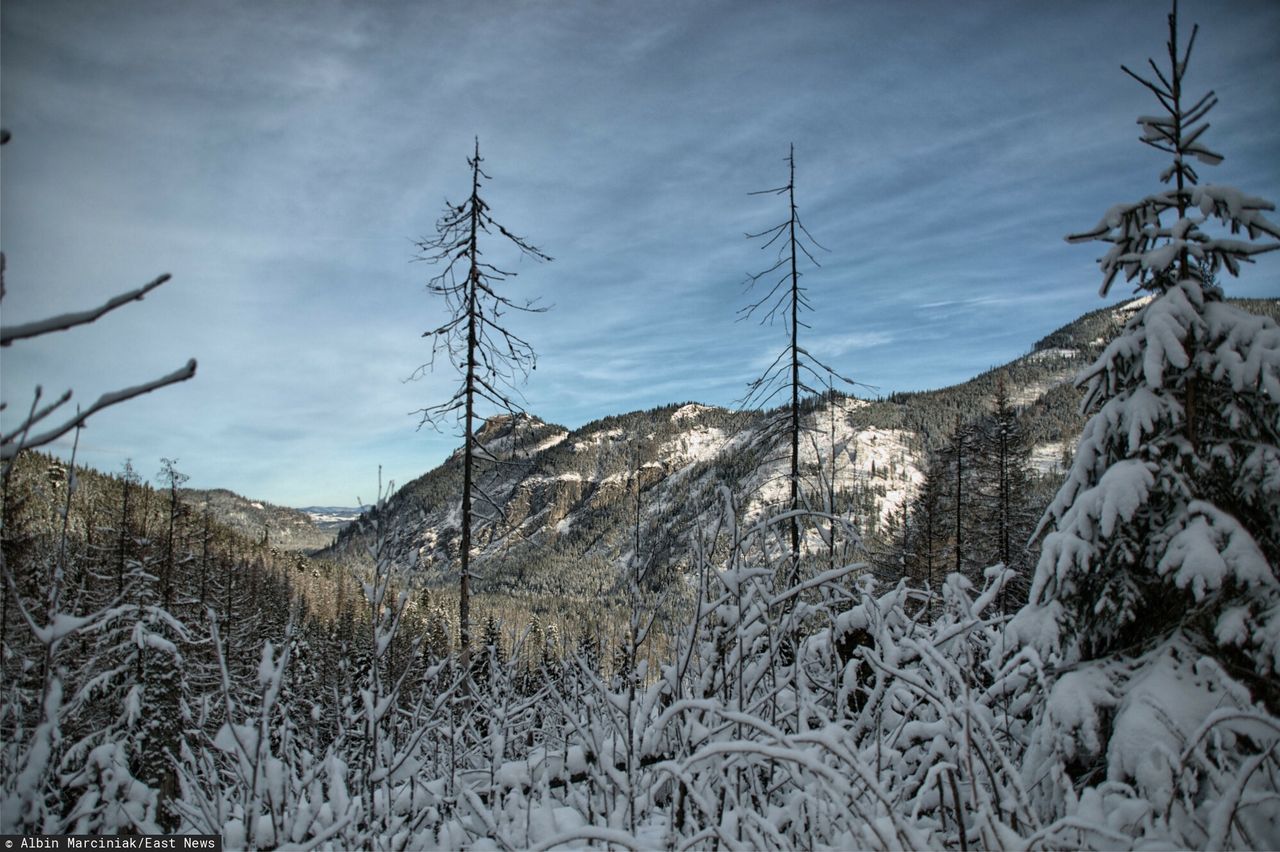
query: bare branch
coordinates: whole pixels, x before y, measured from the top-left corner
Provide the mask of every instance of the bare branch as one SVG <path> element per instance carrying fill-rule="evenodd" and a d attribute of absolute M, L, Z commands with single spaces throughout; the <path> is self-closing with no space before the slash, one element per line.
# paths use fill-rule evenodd
<path fill-rule="evenodd" d="M 195 375 L 197 364 L 196 359 L 191 359 L 181 368 L 169 374 L 149 382 L 102 395 L 90 406 L 62 424 L 47 431 L 19 442 L 9 443 L 9 435 L 5 439 L 5 445 L 0 448 L 0 460 L 9 460 L 25 449 L 31 449 L 46 445 L 81 425 L 94 413 L 166 386 L 188 380 Z"/>
<path fill-rule="evenodd" d="M 146 294 L 168 281 L 172 277 L 166 272 L 144 286 L 117 296 L 95 309 L 65 314 L 16 326 L 0 327 L 0 346 L 8 347 L 16 340 L 31 338 L 91 323 L 113 310 L 131 302 L 142 300 Z"/>
<path fill-rule="evenodd" d="M 42 396 L 42 388 L 37 385 L 33 398 L 31 409 L 28 416 L 24 422 L 8 435 L 0 437 L 0 445 L 13 443 L 17 439 L 20 445 L 24 443 L 24 436 L 29 433 L 30 429 L 43 420 L 56 410 L 69 401 L 72 397 L 72 390 L 67 390 L 57 399 L 43 408 L 37 410 L 38 403 Z"/>
<path fill-rule="evenodd" d="M 1163 103 L 1165 97 L 1172 97 L 1169 93 L 1161 89 L 1153 83 L 1142 77 L 1131 70 L 1126 66 L 1122 65 L 1121 68 L 1125 73 L 1160 97 Z"/>

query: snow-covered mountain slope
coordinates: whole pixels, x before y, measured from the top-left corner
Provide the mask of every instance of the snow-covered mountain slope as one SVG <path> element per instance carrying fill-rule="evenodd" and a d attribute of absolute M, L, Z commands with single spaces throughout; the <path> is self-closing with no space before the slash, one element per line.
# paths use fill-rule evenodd
<path fill-rule="evenodd" d="M 481 463 L 476 511 L 491 520 L 476 537 L 475 560 L 481 590 L 503 594 L 593 597 L 616 589 L 622 569 L 634 555 L 638 529 L 640 557 L 675 575 L 688 566 L 689 536 L 709 515 L 722 484 L 732 491 L 742 519 L 750 521 L 786 504 L 788 496 L 789 442 L 777 423 L 782 412 L 735 411 L 689 402 L 609 417 L 571 431 L 530 416 L 492 418 L 478 436 L 493 460 Z M 1082 424 L 1074 378 L 1098 353 L 1135 307 L 1133 302 L 1089 313 L 1040 340 L 1028 354 L 954 387 L 871 400 L 835 395 L 806 402 L 800 451 L 807 504 L 820 511 L 830 506 L 866 535 L 874 535 L 913 498 L 922 480 L 928 452 L 945 442 L 959 418 L 974 419 L 989 411 L 998 377 L 1003 376 L 1032 447 L 1032 466 L 1047 476 L 1061 471 L 1064 453 L 1074 447 Z M 405 486 L 388 502 L 387 516 L 395 559 L 427 585 L 452 585 L 456 580 L 462 457 L 458 451 L 441 466 Z M 342 532 L 328 556 L 363 559 L 372 525 L 367 513 Z M 1250 302 L 1249 310 L 1280 314 L 1280 300 Z M 816 528 L 805 542 L 810 550 L 823 546 Z"/>
<path fill-rule="evenodd" d="M 682 404 L 608 418 L 571 432 L 529 416 L 493 418 L 480 433 L 481 444 L 496 460 L 482 463 L 479 482 L 488 499 L 477 499 L 477 508 L 492 520 L 476 538 L 481 589 L 514 593 L 545 593 L 586 596 L 608 593 L 633 555 L 639 525 L 640 557 L 675 572 L 687 567 L 688 537 L 715 503 L 718 486 L 728 485 L 748 522 L 787 503 L 789 455 L 772 413 L 740 412 L 697 404 Z M 800 454 L 810 505 L 820 510 L 831 504 L 860 528 L 873 529 L 901 507 L 920 483 L 923 446 L 915 432 L 881 420 L 887 404 L 837 396 L 811 403 L 803 418 L 805 432 Z M 431 586 L 455 580 L 461 460 L 456 453 L 444 465 L 402 488 L 387 508 L 397 560 Z M 341 534 L 333 555 L 362 553 L 372 524 L 366 515 Z"/>

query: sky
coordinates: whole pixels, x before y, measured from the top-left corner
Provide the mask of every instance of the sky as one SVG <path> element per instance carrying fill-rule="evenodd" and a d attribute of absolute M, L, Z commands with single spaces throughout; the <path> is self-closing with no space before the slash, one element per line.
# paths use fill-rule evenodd
<path fill-rule="evenodd" d="M 439 464 L 459 442 L 456 430 L 419 430 L 415 411 L 449 397 L 458 379 L 446 369 L 406 381 L 431 353 L 423 332 L 443 322 L 445 306 L 425 290 L 433 268 L 414 257 L 442 211 L 470 190 L 466 158 L 479 137 L 493 216 L 555 259 L 539 263 L 493 250 L 492 260 L 517 272 L 505 291 L 514 299 L 537 298 L 548 312 L 509 319 L 540 355 L 523 395 L 528 412 L 572 428 L 611 414 L 689 400 L 731 407 L 785 343 L 783 327 L 738 321 L 746 278 L 774 260 L 746 237 L 786 217 L 781 198 L 748 193 L 785 184 L 787 146 L 795 144 L 797 200 L 810 233 L 829 250 L 802 278 L 814 307 L 800 343 L 872 395 L 950 385 L 1027 352 L 1036 340 L 1082 313 L 1133 295 L 1121 282 L 1100 299 L 1099 244 L 1067 245 L 1064 235 L 1092 227 L 1109 206 L 1158 190 L 1164 156 L 1138 142 L 1137 116 L 1157 111 L 1153 97 L 1121 71 L 1164 51 L 1166 2 L 580 2 L 170 0 L 108 3 L 6 0 L 0 18 L 0 117 L 13 138 L 0 155 L 0 242 L 7 256 L 5 325 L 93 306 L 168 271 L 171 282 L 90 326 L 13 345 L 0 353 L 5 429 L 26 411 L 37 383 L 50 395 L 72 387 L 80 404 L 199 360 L 196 378 L 95 415 L 80 437 L 79 460 L 114 473 L 128 460 L 150 480 L 171 457 L 195 487 L 222 487 L 284 505 L 350 505 L 373 498 L 380 478 L 403 484 Z M 1227 160 L 1201 177 L 1280 201 L 1280 3 L 1183 1 L 1183 28 L 1201 22 L 1187 85 L 1219 94 L 1207 139 Z M 1280 251 L 1223 283 L 1231 296 L 1280 296 Z"/>

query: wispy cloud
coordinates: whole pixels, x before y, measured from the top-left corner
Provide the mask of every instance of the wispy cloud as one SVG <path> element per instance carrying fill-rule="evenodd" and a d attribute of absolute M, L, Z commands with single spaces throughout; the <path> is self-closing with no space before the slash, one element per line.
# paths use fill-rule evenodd
<path fill-rule="evenodd" d="M 424 287 L 431 270 L 413 262 L 412 239 L 429 232 L 445 201 L 466 192 L 465 154 L 480 136 L 498 218 L 557 258 L 552 264 L 515 263 L 514 293 L 543 297 L 551 312 L 515 320 L 542 355 L 526 393 L 531 411 L 572 426 L 615 412 L 688 398 L 731 405 L 781 331 L 735 321 L 745 275 L 760 268 L 761 254 L 744 236 L 785 216 L 776 199 L 746 193 L 782 183 L 787 144 L 796 143 L 800 207 L 812 232 L 832 250 L 804 279 L 816 306 L 806 344 L 836 368 L 885 391 L 943 385 L 1021 353 L 1039 336 L 1097 304 L 1093 251 L 1062 241 L 1114 203 L 1152 190 L 1160 162 L 1134 138 L 1147 95 L 1117 70 L 1161 50 L 1166 0 L 1061 7 L 875 3 L 513 4 L 487 12 L 454 0 L 436 3 L 174 4 L 144 0 L 97 6 L 63 0 L 10 0 L 0 21 L 0 93 L 14 141 L 3 150 L 7 322 L 87 305 L 169 270 L 172 283 L 94 327 L 6 351 L 0 369 L 11 406 L 38 382 L 89 397 L 200 358 L 198 379 L 96 418 L 83 438 L 87 453 L 112 469 L 129 453 L 143 470 L 163 455 L 180 458 L 198 485 L 223 485 L 282 503 L 342 503 L 368 491 L 379 462 L 401 483 L 441 460 L 457 439 L 416 430 L 411 412 L 450 391 L 448 372 L 402 382 L 428 355 L 421 333 L 441 319 Z M 1211 132 L 1229 158 L 1212 178 L 1280 198 L 1280 107 L 1267 88 L 1280 74 L 1280 7 L 1245 1 L 1182 10 L 1203 23 L 1192 74 L 1222 97 Z M 1231 291 L 1243 295 L 1280 294 L 1280 259 L 1265 256 Z"/>

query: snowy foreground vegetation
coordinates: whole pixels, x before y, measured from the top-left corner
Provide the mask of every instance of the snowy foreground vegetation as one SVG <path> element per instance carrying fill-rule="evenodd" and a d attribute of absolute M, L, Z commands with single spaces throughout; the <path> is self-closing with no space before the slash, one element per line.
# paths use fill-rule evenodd
<path fill-rule="evenodd" d="M 169 505 L 125 475 L 117 525 L 72 522 L 78 475 L 66 479 L 52 537 L 21 537 L 31 505 L 9 488 L 34 419 L 4 438 L 3 702 L 0 706 L 0 833 L 220 832 L 228 848 L 546 849 L 591 846 L 638 849 L 1280 848 L 1280 325 L 1226 302 L 1216 280 L 1280 241 L 1269 203 L 1231 188 L 1201 183 L 1191 163 L 1222 160 L 1200 140 L 1212 93 L 1189 107 L 1181 99 L 1186 60 L 1170 15 L 1169 70 L 1146 82 L 1166 114 L 1142 117 L 1143 141 L 1172 155 L 1162 192 L 1110 209 L 1095 228 L 1070 239 L 1105 241 L 1103 294 L 1120 275 L 1151 295 L 1080 379 L 1088 421 L 1064 481 L 1035 535 L 1040 553 L 1026 594 L 1004 563 L 986 568 L 980 583 L 956 573 L 936 585 L 878 582 L 857 553 L 843 561 L 822 548 L 798 558 L 799 527 L 833 536 L 845 518 L 789 508 L 760 521 L 727 487 L 689 543 L 694 610 L 682 626 L 657 620 L 662 600 L 637 546 L 622 573 L 631 609 L 626 641 L 606 659 L 590 642 L 557 653 L 530 632 L 509 649 L 495 630 L 457 655 L 417 621 L 394 527 L 375 511 L 369 569 L 353 578 L 362 617 L 311 598 L 316 573 L 266 570 L 255 553 L 219 546 L 207 516 L 202 537 L 181 542 L 177 493 L 181 475 L 166 461 Z M 83 322 L 75 316 L 5 331 L 3 343 Z"/>
<path fill-rule="evenodd" d="M 87 617 L 30 614 L 30 629 L 44 655 L 25 660 L 39 705 L 23 708 L 19 684 L 7 685 L 3 830 L 23 832 L 221 832 L 229 848 L 546 848 L 595 844 L 626 848 L 1122 848 L 1137 845 L 1267 848 L 1277 839 L 1280 721 L 1262 700 L 1275 689 L 1241 671 L 1238 655 L 1256 647 L 1275 660 L 1276 579 L 1243 538 L 1211 551 L 1242 571 L 1267 569 L 1261 576 L 1233 578 L 1228 568 L 1184 596 L 1202 604 L 1173 614 L 1135 650 L 1086 661 L 1065 646 L 1061 607 L 1048 603 L 1005 615 L 997 604 L 1011 573 L 995 565 L 982 589 L 953 574 L 935 595 L 900 584 L 877 590 L 858 564 L 821 571 L 792 586 L 770 553 L 784 552 L 785 524 L 777 521 L 739 529 L 727 491 L 719 524 L 702 535 L 699 551 L 724 555 L 701 563 L 697 618 L 678 640 L 670 661 L 653 671 L 624 652 L 606 676 L 590 648 L 529 667 L 493 639 L 473 661 L 471 679 L 424 651 L 424 637 L 403 635 L 409 595 L 390 589 L 394 566 L 384 558 L 362 587 L 370 616 L 332 682 L 317 676 L 317 648 L 292 619 L 281 637 L 235 654 L 216 606 L 197 624 L 176 622 L 159 606 L 112 606 Z M 1097 520 L 1114 531 L 1140 514 L 1124 489 Z M 647 597 L 637 576 L 631 648 L 645 642 Z M 1058 549 L 1047 548 L 1036 577 L 1039 590 L 1058 572 Z M 1196 615 L 1217 600 L 1216 634 L 1200 635 Z M 102 729 L 85 731 L 82 720 L 101 713 Z M 1270 673 L 1275 663 L 1260 660 L 1253 672 Z M 166 754 L 153 771 L 157 741 Z"/>

